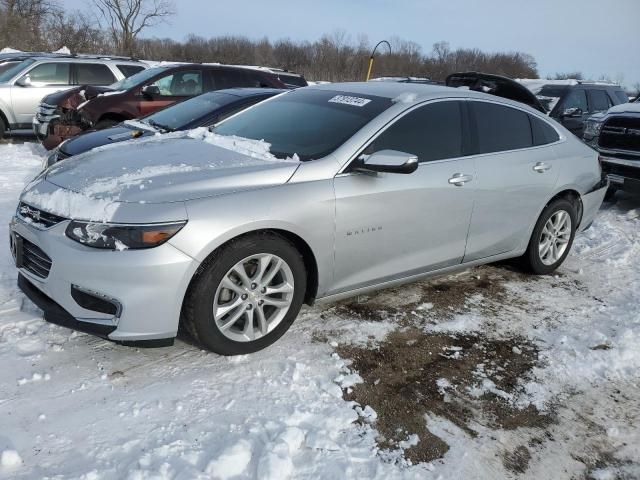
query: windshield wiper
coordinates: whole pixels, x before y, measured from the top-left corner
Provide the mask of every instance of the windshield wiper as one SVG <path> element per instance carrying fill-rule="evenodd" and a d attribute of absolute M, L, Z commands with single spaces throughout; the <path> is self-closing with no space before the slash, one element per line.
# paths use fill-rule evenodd
<path fill-rule="evenodd" d="M 158 123 L 153 120 L 146 120 L 145 123 L 146 123 L 157 129 L 164 130 L 162 131 L 168 132 L 172 132 L 176 130 L 172 128 Z"/>

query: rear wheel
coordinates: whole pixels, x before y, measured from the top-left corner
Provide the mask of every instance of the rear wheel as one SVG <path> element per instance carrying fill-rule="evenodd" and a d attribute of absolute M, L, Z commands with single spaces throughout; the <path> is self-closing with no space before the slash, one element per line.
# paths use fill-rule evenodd
<path fill-rule="evenodd" d="M 558 199 L 551 202 L 542 212 L 534 229 L 526 252 L 522 259 L 528 270 L 535 274 L 550 274 L 562 264 L 569 252 L 573 242 L 577 225 L 577 218 L 575 206 L 569 201 L 565 199 Z"/>
<path fill-rule="evenodd" d="M 295 319 L 302 305 L 306 288 L 306 274 L 303 258 L 294 246 L 284 238 L 274 233 L 264 233 L 238 238 L 215 252 L 193 282 L 185 299 L 183 310 L 183 325 L 194 338 L 210 350 L 223 355 L 247 354 L 263 349 L 276 341 L 286 332 Z"/>

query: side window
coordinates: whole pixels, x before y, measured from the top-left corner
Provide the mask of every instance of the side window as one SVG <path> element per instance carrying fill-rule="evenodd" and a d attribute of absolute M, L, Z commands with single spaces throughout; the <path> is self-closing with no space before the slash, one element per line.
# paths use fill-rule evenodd
<path fill-rule="evenodd" d="M 567 109 L 574 108 L 578 108 L 585 113 L 589 111 L 587 102 L 586 91 L 582 89 L 572 89 L 567 95 L 563 101 L 561 112 Z"/>
<path fill-rule="evenodd" d="M 36 66 L 25 75 L 29 77 L 31 81 L 31 85 L 36 86 L 61 85 L 69 85 L 69 63 L 44 63 Z"/>
<path fill-rule="evenodd" d="M 214 91 L 215 90 L 244 87 L 261 87 L 262 83 L 259 75 L 256 75 L 251 72 L 240 70 L 242 69 L 217 69 L 211 71 L 212 82 Z"/>
<path fill-rule="evenodd" d="M 608 110 L 612 105 L 611 101 L 608 96 L 605 90 L 591 90 L 592 112 L 599 112 Z"/>
<path fill-rule="evenodd" d="M 115 77 L 107 66 L 102 64 L 75 63 L 76 75 L 76 82 L 80 85 L 110 85 L 116 81 Z"/>
<path fill-rule="evenodd" d="M 472 101 L 470 104 L 476 127 L 478 143 L 478 153 L 488 153 L 512 150 L 530 147 L 533 145 L 532 132 L 528 114 L 518 109 L 486 102 Z"/>
<path fill-rule="evenodd" d="M 156 80 L 152 85 L 159 87 L 161 96 L 193 96 L 201 94 L 203 92 L 202 75 L 202 71 L 179 71 Z"/>
<path fill-rule="evenodd" d="M 543 145 L 555 142 L 559 140 L 559 136 L 555 129 L 546 122 L 534 116 L 529 115 L 529 119 L 531 123 L 532 132 L 533 136 L 533 144 L 536 146 Z"/>
<path fill-rule="evenodd" d="M 462 156 L 462 144 L 463 134 L 461 106 L 461 102 L 445 101 L 435 103 L 421 107 L 405 115 L 394 123 L 369 145 L 364 153 L 371 154 L 381 150 L 391 149 L 417 155 L 420 162 L 425 162 Z"/>
<path fill-rule="evenodd" d="M 116 65 L 116 66 L 121 73 L 127 78 L 145 69 L 141 66 L 132 65 Z"/>

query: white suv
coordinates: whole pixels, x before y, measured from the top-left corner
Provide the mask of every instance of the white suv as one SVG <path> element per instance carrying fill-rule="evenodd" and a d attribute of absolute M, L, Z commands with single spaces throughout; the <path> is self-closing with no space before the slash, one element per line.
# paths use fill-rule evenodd
<path fill-rule="evenodd" d="M 12 134 L 32 134 L 32 121 L 42 98 L 52 93 L 80 85 L 106 86 L 147 68 L 147 64 L 124 57 L 108 57 L 71 55 L 67 56 L 20 56 L 18 53 L 15 57 L 0 59 L 0 139 L 8 132 Z"/>

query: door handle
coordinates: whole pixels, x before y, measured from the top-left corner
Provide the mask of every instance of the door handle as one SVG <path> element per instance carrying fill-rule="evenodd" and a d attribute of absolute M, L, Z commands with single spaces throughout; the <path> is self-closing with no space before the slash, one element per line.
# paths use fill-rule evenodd
<path fill-rule="evenodd" d="M 449 177 L 448 183 L 457 186 L 462 186 L 466 183 L 471 181 L 474 178 L 470 175 L 467 175 L 459 173 L 455 173 L 450 179 Z"/>
<path fill-rule="evenodd" d="M 551 165 L 549 165 L 543 162 L 538 162 L 533 166 L 533 170 L 539 173 L 543 173 L 550 169 L 551 169 Z"/>

